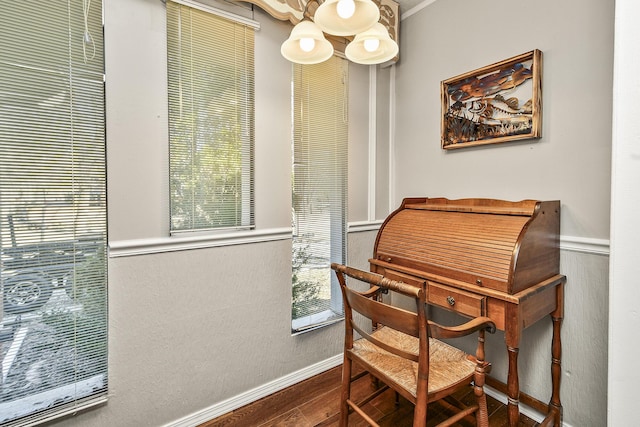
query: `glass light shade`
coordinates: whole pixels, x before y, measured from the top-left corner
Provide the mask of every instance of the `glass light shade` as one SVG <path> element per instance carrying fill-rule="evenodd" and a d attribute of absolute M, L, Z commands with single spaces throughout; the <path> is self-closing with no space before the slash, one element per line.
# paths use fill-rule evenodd
<path fill-rule="evenodd" d="M 293 29 L 288 39 L 281 45 L 281 55 L 290 61 L 301 64 L 314 64 L 322 62 L 328 59 L 333 55 L 334 49 L 330 42 L 326 40 L 322 32 L 318 26 L 310 21 L 300 21 Z M 312 39 L 314 43 L 311 50 L 307 50 L 310 43 L 308 39 Z"/>
<path fill-rule="evenodd" d="M 361 64 L 370 65 L 383 63 L 390 60 L 396 56 L 399 50 L 397 43 L 390 38 L 388 31 L 381 23 L 377 23 L 368 30 L 356 35 L 353 41 L 348 44 L 345 50 L 345 55 L 350 61 Z M 379 46 L 373 51 L 368 51 L 365 47 L 365 40 L 368 46 L 376 43 L 372 40 L 378 40 Z"/>
<path fill-rule="evenodd" d="M 364 31 L 370 28 L 380 20 L 380 12 L 378 6 L 375 5 L 372 0 L 354 0 L 355 8 L 353 15 L 348 18 L 342 18 L 338 13 L 338 4 L 340 0 L 327 0 L 319 6 L 314 15 L 314 22 L 326 33 L 339 36 L 350 36 Z"/>

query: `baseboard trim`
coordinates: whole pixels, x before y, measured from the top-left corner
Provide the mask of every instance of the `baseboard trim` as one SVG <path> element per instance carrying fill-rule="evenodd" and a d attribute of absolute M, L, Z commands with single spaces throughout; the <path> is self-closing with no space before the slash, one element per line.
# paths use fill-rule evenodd
<path fill-rule="evenodd" d="M 336 367 L 342 364 L 343 360 L 342 353 L 292 373 L 213 405 L 202 410 L 167 424 L 162 427 L 196 427 L 208 421 L 215 419 L 272 394 Z M 520 412 L 538 423 L 544 421 L 545 415 L 538 411 L 520 402 L 519 406 Z M 485 384 L 485 393 L 502 403 L 507 405 L 508 399 L 505 393 Z M 563 427 L 571 427 L 573 426 L 563 421 Z"/>
<path fill-rule="evenodd" d="M 539 423 L 543 422 L 545 415 L 538 411 L 520 402 L 519 407 L 520 413 Z M 486 384 L 484 388 L 486 394 L 506 405 L 508 402 L 508 396 L 492 387 L 487 385 Z M 563 421 L 562 424 L 563 427 L 573 427 L 570 425 Z"/>
<path fill-rule="evenodd" d="M 342 353 L 304 368 L 260 386 L 215 404 L 202 410 L 165 425 L 164 427 L 195 427 L 201 424 L 216 418 L 291 386 L 342 364 L 343 360 Z"/>

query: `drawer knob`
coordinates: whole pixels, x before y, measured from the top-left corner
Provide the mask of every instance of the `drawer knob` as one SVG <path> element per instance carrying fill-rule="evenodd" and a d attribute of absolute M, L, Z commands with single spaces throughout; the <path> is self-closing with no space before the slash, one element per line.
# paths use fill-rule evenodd
<path fill-rule="evenodd" d="M 482 286 L 482 280 L 480 279 L 476 279 L 476 283 L 477 285 Z"/>
<path fill-rule="evenodd" d="M 448 303 L 450 306 L 454 306 L 455 304 L 455 300 L 452 296 L 448 296 L 446 299 Z"/>

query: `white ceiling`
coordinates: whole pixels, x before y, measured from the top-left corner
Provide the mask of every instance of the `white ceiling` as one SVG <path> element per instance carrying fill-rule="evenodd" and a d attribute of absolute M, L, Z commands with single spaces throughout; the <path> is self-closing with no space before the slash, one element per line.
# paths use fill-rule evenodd
<path fill-rule="evenodd" d="M 410 11 L 420 5 L 419 9 L 428 5 L 432 3 L 437 0 L 395 0 L 400 6 L 400 12 L 401 18 L 406 12 Z"/>

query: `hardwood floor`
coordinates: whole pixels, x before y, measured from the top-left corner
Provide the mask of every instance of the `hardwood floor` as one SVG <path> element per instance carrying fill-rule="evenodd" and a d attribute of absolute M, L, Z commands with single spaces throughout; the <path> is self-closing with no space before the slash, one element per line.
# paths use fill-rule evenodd
<path fill-rule="evenodd" d="M 200 427 L 338 427 L 341 365 L 330 370 L 266 397 L 201 425 Z M 367 413 L 383 427 L 403 427 L 412 425 L 413 405 L 401 397 L 396 405 L 395 394 L 388 390 L 367 404 Z M 507 427 L 507 409 L 505 405 L 487 395 L 490 427 Z M 433 426 L 442 420 L 448 409 L 436 404 L 429 406 L 429 426 Z M 352 390 L 355 396 L 367 394 L 371 383 L 368 377 L 363 377 L 354 383 Z M 539 426 L 536 422 L 521 414 L 519 427 L 532 427 Z M 353 413 L 350 417 L 350 426 L 359 427 L 368 425 L 358 416 Z M 456 396 L 463 403 L 473 397 L 471 388 L 466 392 Z M 475 427 L 475 422 L 471 419 L 462 421 L 459 425 L 463 427 Z"/>

